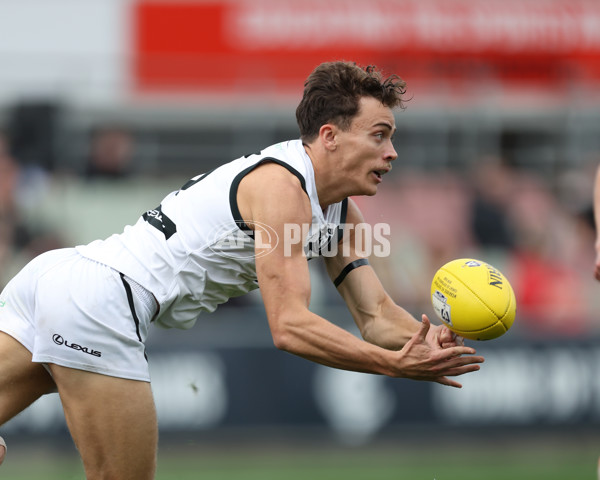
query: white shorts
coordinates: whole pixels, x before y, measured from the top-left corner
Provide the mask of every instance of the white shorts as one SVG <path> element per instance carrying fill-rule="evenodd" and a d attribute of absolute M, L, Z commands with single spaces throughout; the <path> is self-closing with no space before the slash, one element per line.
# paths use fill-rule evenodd
<path fill-rule="evenodd" d="M 12 279 L 0 295 L 0 330 L 12 336 L 21 343 L 32 353 L 34 362 L 49 363 L 111 376 L 144 381 L 150 381 L 147 359 L 145 353 L 145 343 L 149 324 L 158 309 L 150 293 L 112 268 L 84 257 L 72 248 L 48 251 L 35 258 Z"/>

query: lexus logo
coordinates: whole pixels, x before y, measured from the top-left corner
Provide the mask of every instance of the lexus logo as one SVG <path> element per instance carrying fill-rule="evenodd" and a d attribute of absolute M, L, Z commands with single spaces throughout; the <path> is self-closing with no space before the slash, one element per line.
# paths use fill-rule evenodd
<path fill-rule="evenodd" d="M 57 345 L 67 347 L 73 350 L 78 351 L 97 357 L 101 357 L 102 353 L 99 351 L 86 346 L 83 346 L 76 343 L 71 343 L 66 340 L 59 334 L 54 334 L 52 337 L 53 342 Z"/>

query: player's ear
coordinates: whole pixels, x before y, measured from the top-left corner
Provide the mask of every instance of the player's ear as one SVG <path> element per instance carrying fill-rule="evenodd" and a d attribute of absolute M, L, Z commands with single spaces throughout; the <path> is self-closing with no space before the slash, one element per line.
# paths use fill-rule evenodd
<path fill-rule="evenodd" d="M 337 126 L 330 124 L 325 124 L 320 127 L 319 133 L 319 137 L 325 149 L 332 151 L 336 150 L 337 146 Z"/>

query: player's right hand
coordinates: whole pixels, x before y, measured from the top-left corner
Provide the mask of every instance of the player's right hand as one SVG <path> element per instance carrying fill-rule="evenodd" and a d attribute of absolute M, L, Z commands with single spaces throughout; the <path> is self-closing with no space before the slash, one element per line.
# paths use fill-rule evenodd
<path fill-rule="evenodd" d="M 416 380 L 431 381 L 458 388 L 463 388 L 459 382 L 452 380 L 448 377 L 461 375 L 479 370 L 479 363 L 484 363 L 484 357 L 475 355 L 475 349 L 463 345 L 449 346 L 445 348 L 437 341 L 431 341 L 428 335 L 431 325 L 427 316 L 423 315 L 420 329 L 399 352 L 401 359 L 402 376 Z"/>

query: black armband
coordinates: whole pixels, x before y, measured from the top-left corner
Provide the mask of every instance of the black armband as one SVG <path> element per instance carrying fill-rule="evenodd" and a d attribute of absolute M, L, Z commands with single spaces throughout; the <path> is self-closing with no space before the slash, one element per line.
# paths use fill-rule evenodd
<path fill-rule="evenodd" d="M 364 258 L 358 259 L 353 261 L 345 266 L 341 272 L 333 282 L 336 288 L 340 285 L 348 274 L 350 272 L 356 268 L 364 265 L 368 265 L 368 260 Z"/>

